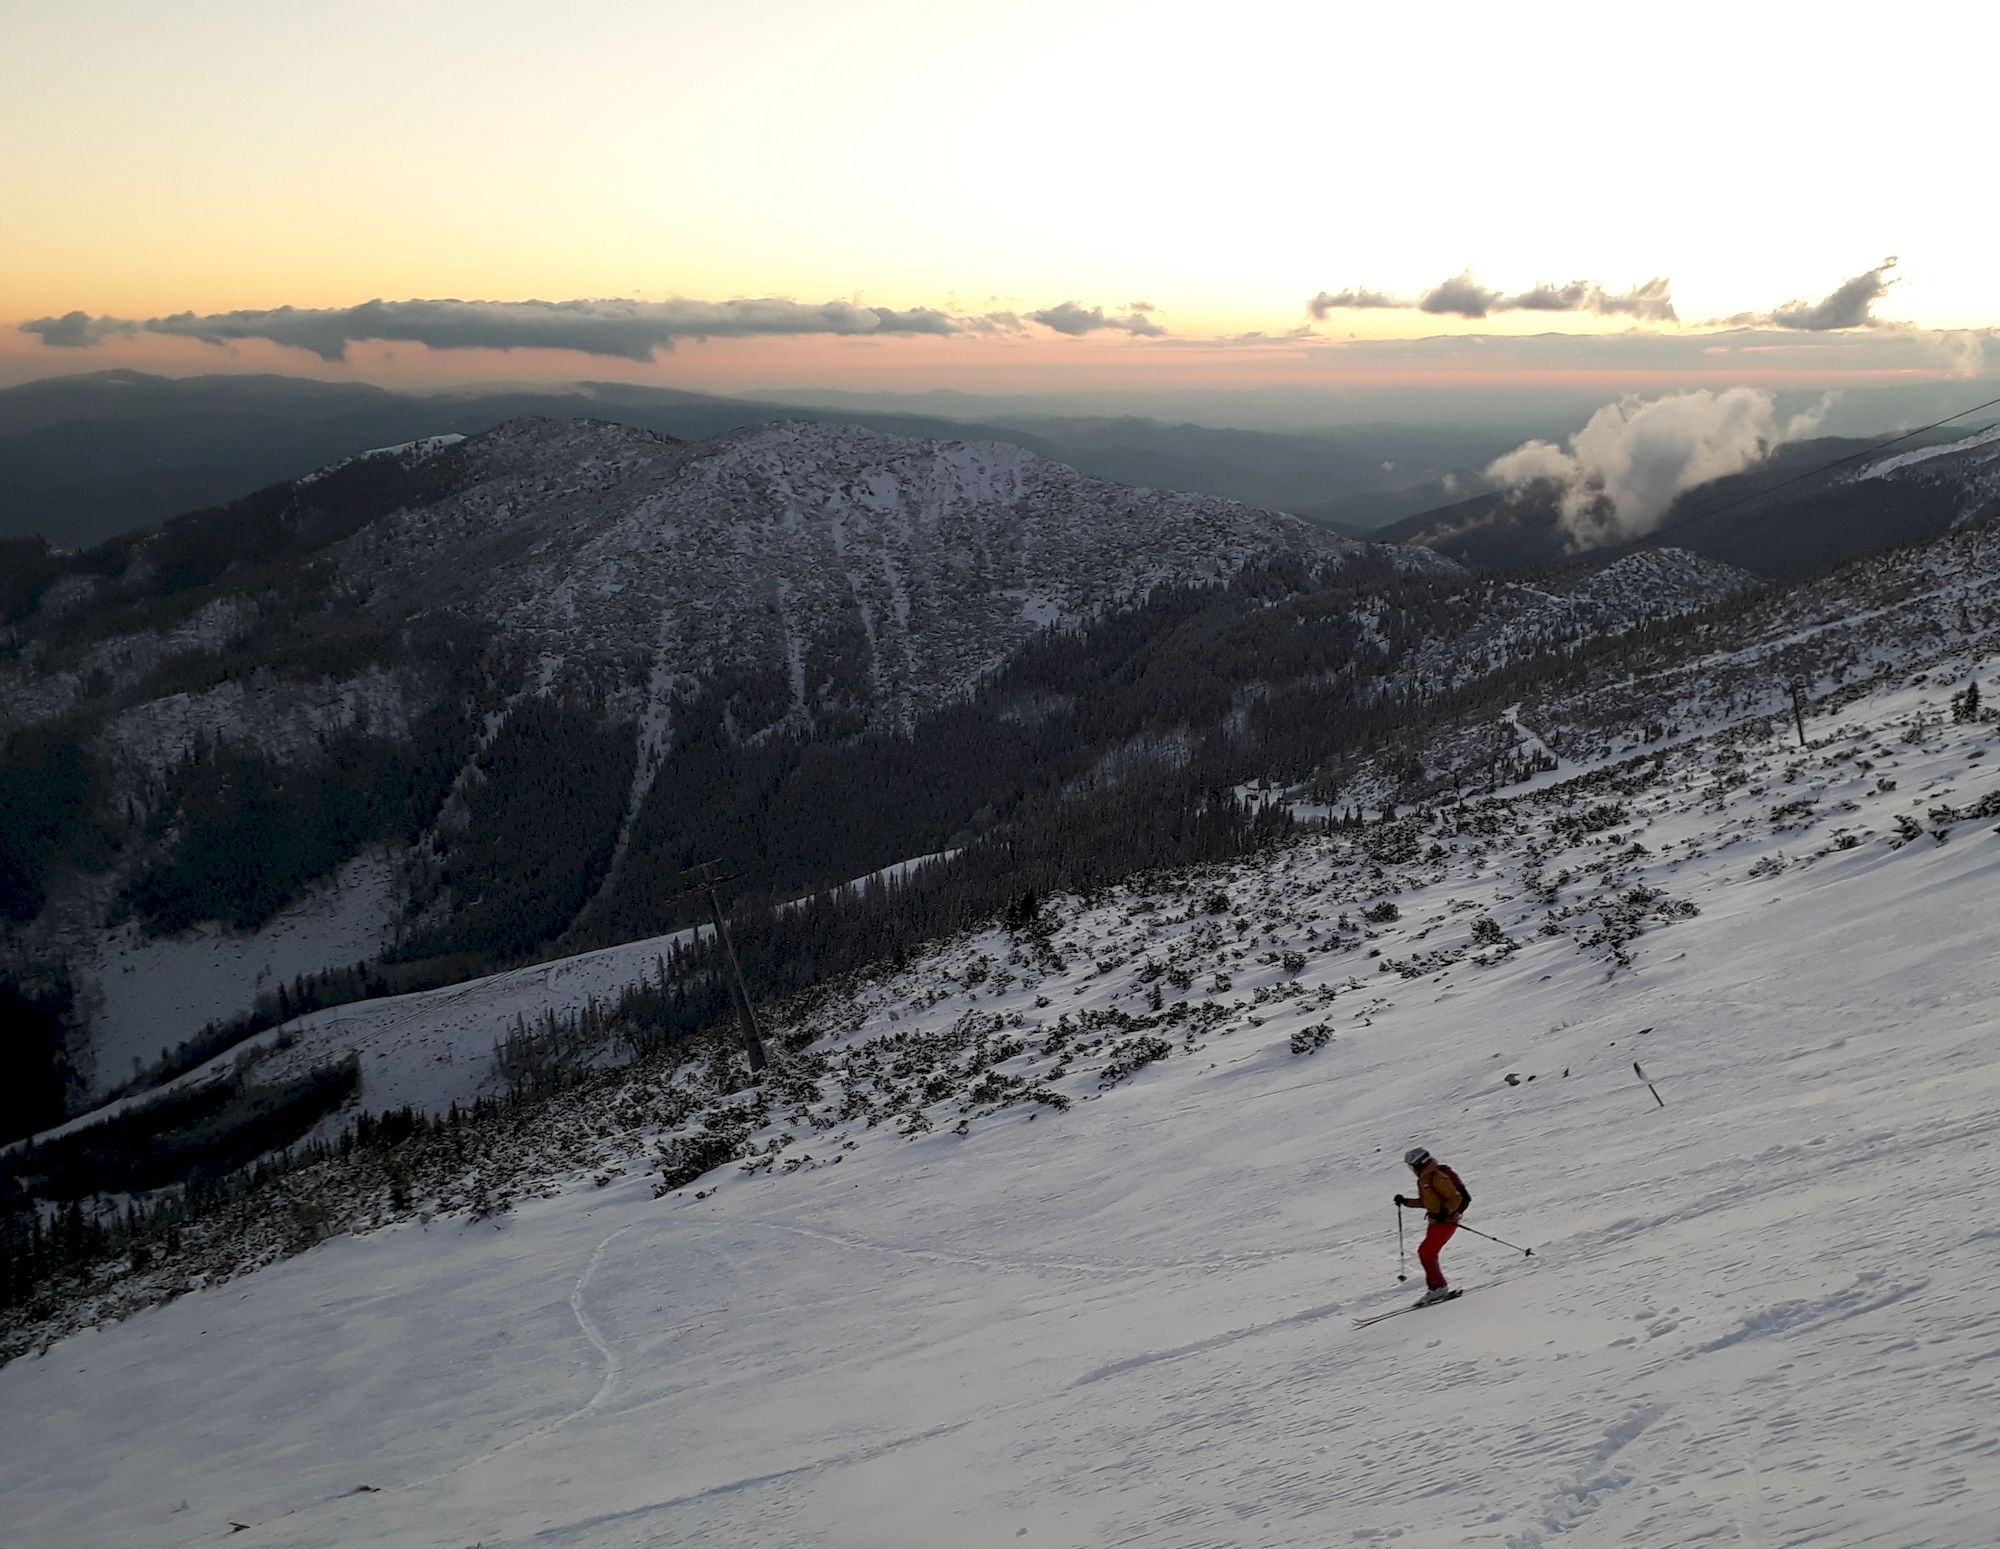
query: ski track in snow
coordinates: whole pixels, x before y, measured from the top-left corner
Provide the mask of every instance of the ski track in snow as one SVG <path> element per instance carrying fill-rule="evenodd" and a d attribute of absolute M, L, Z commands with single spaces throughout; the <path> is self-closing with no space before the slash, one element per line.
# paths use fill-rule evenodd
<path fill-rule="evenodd" d="M 1348 1310 L 1344 1302 L 1310 1308 L 1263 1323 L 1234 1329 L 1174 1348 L 1144 1352 L 1091 1369 L 1075 1379 L 1074 1386 L 1080 1387 L 1163 1363 L 1209 1353 L 1219 1348 L 1285 1328 L 1316 1322 Z"/>
<path fill-rule="evenodd" d="M 550 1437 L 599 1410 L 617 1388 L 625 1363 L 586 1309 L 586 1294 L 614 1241 L 643 1223 L 634 1221 L 616 1228 L 598 1242 L 569 1290 L 568 1307 L 578 1329 L 603 1362 L 603 1373 L 593 1394 L 585 1403 L 550 1422 L 532 1428 L 491 1449 L 465 1459 L 435 1473 L 403 1483 L 387 1491 L 374 1486 L 328 1498 L 290 1512 L 276 1522 L 266 1525 L 267 1530 L 278 1530 L 333 1507 L 357 1493 L 374 1496 L 427 1490 Z"/>
<path fill-rule="evenodd" d="M 570 1306 L 581 1330 L 604 1360 L 605 1373 L 597 1391 L 587 1403 L 553 1428 L 558 1428 L 595 1410 L 608 1398 L 616 1385 L 622 1368 L 622 1362 L 613 1346 L 607 1341 L 584 1307 L 584 1295 L 612 1242 L 638 1223 L 629 1223 L 607 1235 L 597 1246 L 570 1294 Z"/>
<path fill-rule="evenodd" d="M 595 1392 L 587 1402 L 545 1426 L 534 1429 L 486 1453 L 429 1478 L 413 1482 L 405 1488 L 416 1489 L 436 1483 L 440 1479 L 482 1465 L 564 1429 L 599 1409 L 613 1394 L 623 1369 L 623 1362 L 614 1346 L 608 1341 L 585 1307 L 585 1295 L 613 1241 L 641 1223 L 631 1222 L 612 1231 L 598 1243 L 570 1291 L 568 1305 L 581 1333 L 604 1362 L 604 1373 Z"/>

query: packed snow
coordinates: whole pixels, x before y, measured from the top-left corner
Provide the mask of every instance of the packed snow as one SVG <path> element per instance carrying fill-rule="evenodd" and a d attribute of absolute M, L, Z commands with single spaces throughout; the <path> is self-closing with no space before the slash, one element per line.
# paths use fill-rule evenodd
<path fill-rule="evenodd" d="M 1949 719 L 1944 674 L 1861 693 L 1816 724 L 1810 751 L 1774 722 L 1467 809 L 1459 829 L 1425 829 L 1414 860 L 1328 836 L 1206 875 L 1051 903 L 1050 955 L 1017 959 L 1022 940 L 994 928 L 862 989 L 821 1040 L 836 1068 L 880 1041 L 998 1016 L 1024 1047 L 1004 1065 L 1062 1087 L 1074 1106 L 1013 1105 L 949 1127 L 771 1124 L 760 1169 L 729 1167 L 658 1199 L 641 1172 L 580 1171 L 493 1220 L 414 1219 L 189 1295 L 0 1369 L 0 1516 L 8 1549 L 213 1541 L 292 1546 L 981 1545 L 1491 1545 L 1987 1545 L 2000 1510 L 2000 1311 L 1990 1294 L 2000 1237 L 1978 1206 L 2000 1180 L 2000 1072 L 1989 956 L 2000 861 L 2000 732 Z M 1535 1256 L 1462 1232 L 1444 1256 L 1464 1299 L 1358 1331 L 1351 1321 L 1405 1303 L 1391 1194 L 1411 1188 L 1399 1155 L 1420 1141 L 1457 1167 L 1475 1196 L 1468 1223 Z M 1151 965 L 1198 967 L 1196 1034 L 1123 1076 L 1042 1047 L 1058 1017 L 1143 1012 Z M 1677 904 L 1610 947 L 1583 929 L 1632 889 Z M 1398 918 L 1359 934 L 1351 917 L 1384 902 Z"/>

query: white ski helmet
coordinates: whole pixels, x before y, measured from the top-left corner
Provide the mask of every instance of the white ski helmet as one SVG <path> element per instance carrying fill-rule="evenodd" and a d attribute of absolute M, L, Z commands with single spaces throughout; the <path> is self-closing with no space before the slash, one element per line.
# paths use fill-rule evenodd
<path fill-rule="evenodd" d="M 1431 1153 L 1425 1148 L 1417 1145 L 1405 1153 L 1404 1160 L 1406 1164 L 1414 1169 L 1419 1169 L 1433 1160 Z"/>

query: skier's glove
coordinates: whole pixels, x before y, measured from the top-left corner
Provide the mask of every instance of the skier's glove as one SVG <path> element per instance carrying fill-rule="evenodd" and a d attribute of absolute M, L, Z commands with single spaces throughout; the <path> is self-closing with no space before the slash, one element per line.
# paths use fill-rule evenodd
<path fill-rule="evenodd" d="M 1399 1193 L 1394 1196 L 1394 1202 L 1397 1207 L 1407 1207 L 1410 1202 Z"/>

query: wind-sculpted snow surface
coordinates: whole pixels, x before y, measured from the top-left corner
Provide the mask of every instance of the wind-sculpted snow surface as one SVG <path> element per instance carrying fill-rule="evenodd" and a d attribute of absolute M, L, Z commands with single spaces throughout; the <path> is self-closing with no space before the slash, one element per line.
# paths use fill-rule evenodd
<path fill-rule="evenodd" d="M 1797 749 L 1789 726 L 1760 721 L 1465 807 L 1293 844 L 1249 864 L 1148 878 L 947 943 L 904 970 L 774 1012 L 790 1054 L 763 1091 L 717 1089 L 706 1062 L 605 1073 L 510 1130 L 505 1157 L 475 1131 L 479 1167 L 514 1178 L 514 1208 L 471 1222 L 427 1173 L 400 1212 L 367 1157 L 351 1163 L 352 1223 L 401 1218 L 0 1368 L 0 1511 L 10 1547 L 203 1544 L 245 1523 L 244 1542 L 290 1546 L 1147 1544 L 1488 1546 L 1754 1544 L 1986 1545 L 2000 1507 L 2000 1311 L 1985 1294 L 1997 1238 L 1976 1207 L 2000 1182 L 2000 1078 L 1988 965 L 2000 856 L 2000 721 L 1953 717 L 1968 670 L 1992 685 L 1993 655 L 1962 642 L 1854 692 Z M 1391 1201 L 1414 1141 L 1450 1160 L 1476 1195 L 1469 1225 L 1537 1250 L 1532 1260 L 1463 1232 L 1444 1255 L 1464 1300 L 1358 1332 L 1349 1320 L 1402 1302 Z M 694 1134 L 725 1138 L 738 1160 L 669 1184 L 655 1158 Z"/>

